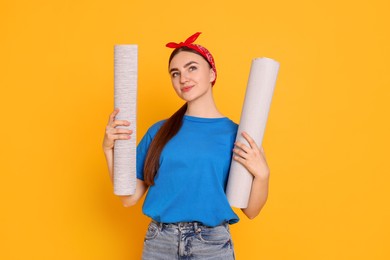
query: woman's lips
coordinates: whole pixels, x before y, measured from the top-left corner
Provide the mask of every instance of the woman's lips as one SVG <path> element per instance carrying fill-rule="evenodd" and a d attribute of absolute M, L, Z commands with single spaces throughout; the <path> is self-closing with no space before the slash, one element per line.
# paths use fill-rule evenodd
<path fill-rule="evenodd" d="M 180 90 L 183 92 L 187 92 L 191 90 L 193 86 L 187 86 L 189 87 L 184 87 Z"/>

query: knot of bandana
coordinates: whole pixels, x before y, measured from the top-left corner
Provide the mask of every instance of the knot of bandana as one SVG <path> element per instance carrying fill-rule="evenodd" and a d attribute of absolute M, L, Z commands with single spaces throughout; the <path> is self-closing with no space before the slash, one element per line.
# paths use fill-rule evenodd
<path fill-rule="evenodd" d="M 217 77 L 217 73 L 214 60 L 213 57 L 209 51 L 204 47 L 200 45 L 194 43 L 201 33 L 202 32 L 197 32 L 188 38 L 183 42 L 178 43 L 172 42 L 167 43 L 165 47 L 177 49 L 183 47 L 187 47 L 194 50 L 200 54 L 200 55 L 206 59 L 211 66 L 215 74 L 215 78 L 213 82 L 212 81 L 212 85 L 214 85 Z"/>

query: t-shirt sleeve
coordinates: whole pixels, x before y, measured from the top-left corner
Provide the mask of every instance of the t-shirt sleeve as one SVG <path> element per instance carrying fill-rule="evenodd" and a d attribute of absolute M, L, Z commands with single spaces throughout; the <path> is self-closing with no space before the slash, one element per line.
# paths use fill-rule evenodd
<path fill-rule="evenodd" d="M 143 181 L 144 181 L 144 165 L 147 153 L 150 145 L 152 141 L 152 138 L 149 132 L 149 130 L 143 137 L 137 147 L 136 158 L 136 172 L 137 178 Z"/>

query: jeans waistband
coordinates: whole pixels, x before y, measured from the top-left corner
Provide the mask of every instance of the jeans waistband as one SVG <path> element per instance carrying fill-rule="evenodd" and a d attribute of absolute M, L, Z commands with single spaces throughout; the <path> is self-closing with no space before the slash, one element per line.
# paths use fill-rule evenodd
<path fill-rule="evenodd" d="M 203 224 L 200 222 L 195 221 L 193 222 L 186 222 L 170 223 L 166 223 L 158 222 L 154 220 L 151 221 L 161 228 L 166 228 L 185 229 L 189 229 L 198 230 L 201 228 L 214 228 Z M 229 225 L 228 222 L 225 222 L 220 225 L 225 227 Z"/>

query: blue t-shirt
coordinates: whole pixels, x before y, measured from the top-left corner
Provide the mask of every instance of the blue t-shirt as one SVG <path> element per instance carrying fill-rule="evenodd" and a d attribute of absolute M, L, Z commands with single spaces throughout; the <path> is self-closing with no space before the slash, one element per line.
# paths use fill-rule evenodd
<path fill-rule="evenodd" d="M 238 126 L 228 118 L 202 118 L 184 115 L 182 126 L 177 134 L 165 145 L 160 157 L 160 166 L 155 178 L 155 184 L 150 186 L 143 205 L 143 213 L 158 222 L 169 223 L 197 221 L 209 226 L 215 226 L 227 221 L 231 224 L 236 223 L 239 219 L 230 206 L 225 193 L 230 166 L 233 148 Z M 151 142 L 164 121 L 159 121 L 149 128 L 137 147 L 137 178 L 144 180 L 143 171 L 145 158 Z"/>

